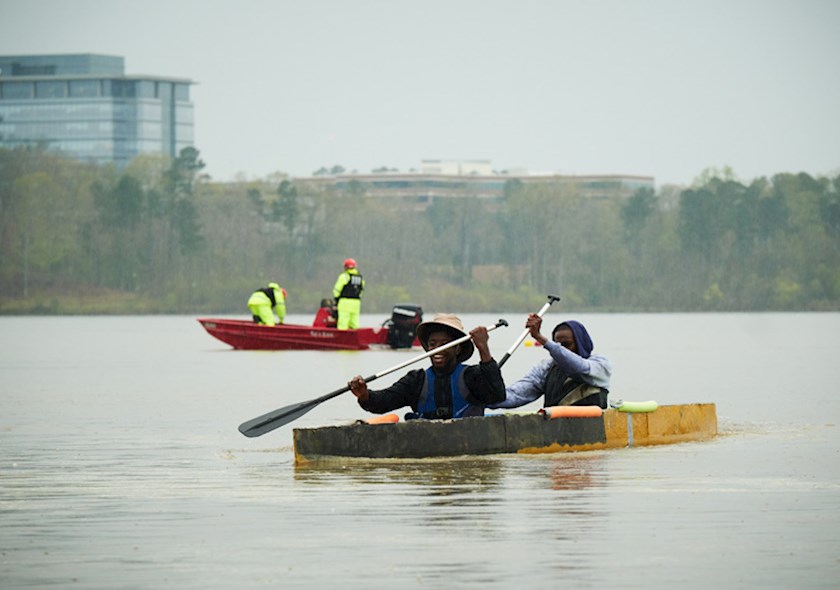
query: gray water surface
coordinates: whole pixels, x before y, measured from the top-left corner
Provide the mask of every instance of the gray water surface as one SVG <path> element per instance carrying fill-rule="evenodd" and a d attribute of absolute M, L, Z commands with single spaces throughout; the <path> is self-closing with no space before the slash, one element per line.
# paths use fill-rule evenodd
<path fill-rule="evenodd" d="M 568 454 L 400 461 L 358 461 L 324 467 L 295 467 L 291 445 L 293 427 L 346 423 L 366 416 L 349 393 L 324 403 L 292 424 L 253 440 L 238 434 L 237 425 L 259 414 L 341 388 L 353 374 L 372 375 L 418 355 L 417 351 L 287 352 L 234 351 L 210 337 L 192 317 L 2 317 L 0 327 L 0 588 L 177 588 L 340 587 L 349 588 L 664 588 L 837 588 L 840 579 L 840 314 L 608 314 L 568 316 L 551 312 L 545 326 L 573 317 L 586 323 L 598 349 L 616 364 L 611 398 L 668 403 L 715 402 L 721 435 L 710 442 Z M 465 325 L 490 324 L 504 316 L 512 327 L 491 333 L 491 349 L 499 359 L 521 332 L 525 314 L 463 315 Z M 505 379 L 514 380 L 546 354 L 540 347 L 522 345 L 505 366 Z M 401 371 L 379 379 L 382 387 L 403 375 Z M 378 325 L 383 318 L 363 316 L 364 325 Z"/>

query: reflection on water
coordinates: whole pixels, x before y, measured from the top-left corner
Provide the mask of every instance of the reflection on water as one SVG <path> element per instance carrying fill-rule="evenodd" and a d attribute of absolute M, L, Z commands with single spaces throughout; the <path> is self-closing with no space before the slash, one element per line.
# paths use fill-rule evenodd
<path fill-rule="evenodd" d="M 453 495 L 498 484 L 501 471 L 500 461 L 490 458 L 435 458 L 431 459 L 368 460 L 358 459 L 317 462 L 295 466 L 295 479 L 302 482 L 328 484 L 338 478 L 351 478 L 355 483 L 419 486 L 434 495 Z"/>
<path fill-rule="evenodd" d="M 605 485 L 607 475 L 604 469 L 604 453 L 595 453 L 583 454 L 576 453 L 566 456 L 552 458 L 551 478 L 553 490 L 574 490 L 578 491 Z"/>
<path fill-rule="evenodd" d="M 337 480 L 350 483 L 361 492 L 368 487 L 388 486 L 399 488 L 390 492 L 402 497 L 411 496 L 417 504 L 413 509 L 425 510 L 431 523 L 437 520 L 452 522 L 469 518 L 472 510 L 490 507 L 501 500 L 496 490 L 500 483 L 503 473 L 502 463 L 491 458 L 473 459 L 448 458 L 444 459 L 402 460 L 353 460 L 338 462 L 321 462 L 295 467 L 295 480 L 307 484 L 334 486 Z M 452 506 L 457 506 L 459 510 L 454 512 L 438 512 Z"/>
<path fill-rule="evenodd" d="M 511 470 L 510 466 L 517 461 L 539 465 L 540 476 L 536 473 L 527 473 L 524 477 L 536 477 L 531 482 L 537 488 L 545 473 L 547 464 L 552 490 L 581 490 L 605 485 L 607 475 L 604 469 L 604 453 L 592 452 L 551 455 L 536 458 L 526 455 L 492 456 L 480 457 L 383 460 L 357 459 L 334 459 L 295 466 L 295 481 L 323 485 L 333 485 L 337 479 L 350 478 L 355 484 L 384 485 L 407 485 L 416 486 L 430 496 L 449 496 L 474 495 L 486 488 L 499 485 L 503 477 L 515 477 L 518 470 Z"/>

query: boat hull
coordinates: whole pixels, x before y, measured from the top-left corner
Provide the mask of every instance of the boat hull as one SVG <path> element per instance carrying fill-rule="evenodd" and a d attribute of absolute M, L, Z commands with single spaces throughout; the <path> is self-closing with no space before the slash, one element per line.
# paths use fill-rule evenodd
<path fill-rule="evenodd" d="M 718 433 L 715 404 L 686 404 L 682 405 L 661 406 L 653 412 L 633 413 L 608 410 L 601 417 L 547 418 L 539 414 L 507 414 L 439 421 L 415 420 L 393 424 L 373 424 L 362 423 L 328 427 L 295 429 L 293 433 L 296 464 L 355 458 L 374 459 L 388 458 L 405 459 L 510 453 L 549 453 L 677 443 L 712 439 Z"/>
<path fill-rule="evenodd" d="M 375 346 L 387 346 L 388 330 L 383 327 L 348 330 L 340 330 L 336 328 L 287 324 L 268 326 L 242 320 L 207 318 L 199 318 L 198 321 L 210 335 L 236 349 L 251 350 L 365 350 Z"/>

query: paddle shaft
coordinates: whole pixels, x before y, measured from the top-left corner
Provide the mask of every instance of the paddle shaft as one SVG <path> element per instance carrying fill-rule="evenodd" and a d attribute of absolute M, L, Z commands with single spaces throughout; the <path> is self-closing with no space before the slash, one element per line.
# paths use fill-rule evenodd
<path fill-rule="evenodd" d="M 500 368 L 504 365 L 513 353 L 529 334 L 530 330 L 526 328 L 520 336 L 506 353 L 498 364 Z M 548 300 L 539 311 L 537 314 L 541 318 L 554 302 L 560 300 L 559 296 L 552 295 L 548 294 Z"/>
<path fill-rule="evenodd" d="M 244 435 L 250 437 L 260 436 L 292 421 L 302 416 L 318 405 L 350 390 L 349 385 L 314 399 L 278 409 L 243 423 L 239 427 L 239 431 Z M 440 352 L 458 345 L 471 339 L 471 335 L 466 335 L 404 362 L 365 378 L 364 382 L 368 383 L 383 376 L 392 373 Z M 509 324 L 501 318 L 495 325 L 487 327 L 488 332 Z"/>

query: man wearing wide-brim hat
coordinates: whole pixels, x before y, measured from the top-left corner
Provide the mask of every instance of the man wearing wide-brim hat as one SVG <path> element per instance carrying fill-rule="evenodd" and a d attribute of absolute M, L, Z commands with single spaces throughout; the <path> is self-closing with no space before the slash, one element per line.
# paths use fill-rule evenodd
<path fill-rule="evenodd" d="M 491 355 L 488 344 L 489 336 L 487 327 L 479 326 L 469 332 L 471 339 L 429 356 L 432 365 L 427 369 L 412 370 L 391 386 L 380 390 L 369 390 L 363 378 L 359 375 L 348 382 L 349 388 L 358 399 L 359 405 L 368 412 L 382 414 L 407 406 L 413 410 L 405 418 L 445 419 L 484 415 L 484 406 L 501 402 L 505 397 L 505 385 L 498 365 Z M 421 323 L 416 330 L 417 337 L 426 351 L 431 351 L 467 335 L 460 319 L 452 314 L 438 314 L 430 321 Z M 463 365 L 473 354 L 476 348 L 479 352 L 480 362 L 476 365 Z"/>

